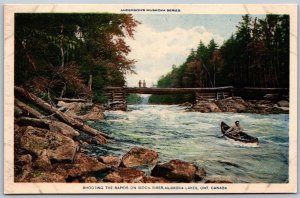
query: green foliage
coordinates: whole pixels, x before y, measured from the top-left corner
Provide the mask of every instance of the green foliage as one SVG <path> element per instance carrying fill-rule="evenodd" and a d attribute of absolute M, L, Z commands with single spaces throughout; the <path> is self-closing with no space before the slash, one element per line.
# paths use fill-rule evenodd
<path fill-rule="evenodd" d="M 107 102 L 107 98 L 105 96 L 104 92 L 94 92 L 93 94 L 93 98 L 92 99 L 94 103 L 106 103 Z"/>
<path fill-rule="evenodd" d="M 176 104 L 183 103 L 188 101 L 189 102 L 193 102 L 194 100 L 194 98 L 192 94 L 175 94 L 173 95 L 151 95 L 149 99 L 149 103 L 154 104 Z"/>
<path fill-rule="evenodd" d="M 137 104 L 141 103 L 143 98 L 137 94 L 128 94 L 127 98 L 126 99 L 127 103 L 130 104 Z"/>
<path fill-rule="evenodd" d="M 135 61 L 127 58 L 130 49 L 123 40 L 127 37 L 133 37 L 134 28 L 139 24 L 131 15 L 123 14 L 51 14 L 47 13 L 41 14 L 17 13 L 15 16 L 15 85 L 26 85 L 45 92 L 59 96 L 65 88 L 65 97 L 77 97 L 94 98 L 96 102 L 105 100 L 102 93 L 104 86 L 123 86 L 125 83 L 124 74 L 128 72 L 134 72 L 134 65 Z M 92 96 L 88 86 L 90 74 L 93 78 L 92 88 L 93 96 Z"/>
<path fill-rule="evenodd" d="M 237 26 L 236 34 L 234 34 L 219 47 L 212 38 L 207 47 L 201 40 L 196 50 L 192 50 L 184 63 L 177 67 L 173 66 L 172 71 L 160 78 L 157 84 L 158 87 L 206 87 L 227 86 L 229 85 L 237 87 L 289 87 L 289 15 L 266 15 L 265 19 L 252 18 L 248 15 L 245 15 Z M 180 103 L 185 101 L 183 96 L 153 96 L 148 100 L 153 103 Z"/>

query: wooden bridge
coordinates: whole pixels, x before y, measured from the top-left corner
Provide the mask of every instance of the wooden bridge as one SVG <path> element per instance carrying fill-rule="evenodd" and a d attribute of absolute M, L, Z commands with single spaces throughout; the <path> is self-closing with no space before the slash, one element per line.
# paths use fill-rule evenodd
<path fill-rule="evenodd" d="M 233 87 L 229 86 L 227 87 L 205 88 L 152 88 L 154 87 L 148 88 L 143 88 L 121 87 L 109 87 L 105 88 L 106 96 L 107 98 L 109 103 L 119 102 L 123 102 L 125 103 L 127 95 L 131 93 L 140 94 L 157 94 L 161 95 L 176 94 L 193 94 L 196 100 L 200 98 L 212 99 L 225 98 L 233 95 L 232 94 Z"/>
<path fill-rule="evenodd" d="M 235 88 L 231 86 L 225 86 L 227 87 L 203 88 L 156 88 L 152 87 L 148 88 L 128 87 L 106 87 L 105 90 L 107 99 L 109 103 L 121 103 L 126 104 L 126 99 L 127 95 L 131 93 L 140 94 L 158 94 L 162 95 L 173 94 L 193 94 L 196 101 L 201 98 L 210 99 L 219 99 L 234 96 L 240 96 L 246 99 L 262 99 L 267 94 L 274 94 L 287 95 L 288 97 L 289 92 L 289 88 L 253 88 L 249 87 L 243 88 Z"/>

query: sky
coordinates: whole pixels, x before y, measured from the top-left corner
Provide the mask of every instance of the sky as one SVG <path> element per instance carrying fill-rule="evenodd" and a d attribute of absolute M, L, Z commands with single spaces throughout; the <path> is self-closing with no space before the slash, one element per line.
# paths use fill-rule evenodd
<path fill-rule="evenodd" d="M 165 15 L 137 14 L 133 17 L 141 23 L 135 29 L 134 39 L 127 38 L 126 43 L 130 46 L 131 51 L 128 57 L 137 61 L 135 65 L 135 70 L 138 74 L 127 74 L 126 76 L 127 86 L 134 87 L 138 86 L 138 80 L 145 80 L 148 87 L 156 84 L 159 78 L 171 71 L 173 65 L 179 66 L 183 63 L 191 51 L 191 49 L 196 49 L 201 40 L 206 45 L 213 38 L 219 46 L 234 33 L 239 22 L 242 18 L 242 15 L 170 15 Z"/>

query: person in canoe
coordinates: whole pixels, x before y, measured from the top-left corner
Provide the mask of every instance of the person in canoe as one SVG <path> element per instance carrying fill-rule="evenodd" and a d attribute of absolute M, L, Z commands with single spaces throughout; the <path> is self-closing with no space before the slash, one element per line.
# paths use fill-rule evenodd
<path fill-rule="evenodd" d="M 226 134 L 234 136 L 239 136 L 240 132 L 242 132 L 244 130 L 241 126 L 239 122 L 240 121 L 235 121 L 235 125 L 230 127 L 231 128 L 227 129 L 224 135 Z"/>

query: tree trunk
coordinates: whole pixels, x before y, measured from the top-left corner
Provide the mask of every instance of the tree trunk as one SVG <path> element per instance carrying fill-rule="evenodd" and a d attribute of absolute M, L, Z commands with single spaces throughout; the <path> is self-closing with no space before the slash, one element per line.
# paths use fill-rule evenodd
<path fill-rule="evenodd" d="M 29 106 L 19 100 L 15 98 L 14 102 L 16 106 L 17 106 L 22 109 L 22 110 L 35 117 L 36 118 L 41 118 L 44 116 L 41 113 Z"/>
<path fill-rule="evenodd" d="M 66 84 L 64 84 L 64 86 L 61 92 L 60 97 L 61 99 L 63 97 L 66 91 Z"/>
<path fill-rule="evenodd" d="M 63 41 L 61 41 L 60 51 L 61 53 L 61 68 L 64 68 L 64 62 L 65 62 L 64 58 L 64 54 Z M 61 33 L 63 36 L 64 27 L 63 23 L 61 26 Z"/>
<path fill-rule="evenodd" d="M 71 102 L 84 102 L 84 103 L 89 101 L 85 99 L 68 98 L 63 98 L 59 97 L 61 98 L 56 98 L 54 99 L 58 101 Z"/>
<path fill-rule="evenodd" d="M 89 79 L 88 84 L 89 90 L 92 91 L 92 75 L 89 75 Z"/>
<path fill-rule="evenodd" d="M 62 43 L 60 48 L 61 56 L 61 68 L 64 68 L 64 52 L 63 45 Z"/>
<path fill-rule="evenodd" d="M 27 126 L 29 125 L 35 127 L 47 129 L 49 130 L 50 129 L 50 125 L 49 125 L 51 121 L 43 119 L 39 119 L 27 117 L 22 117 L 17 120 L 18 125 L 23 126 Z"/>
<path fill-rule="evenodd" d="M 15 92 L 25 97 L 44 110 L 50 113 L 55 114 L 53 115 L 61 121 L 67 124 L 72 126 L 74 128 L 82 131 L 90 135 L 95 136 L 102 136 L 106 138 L 111 138 L 110 136 L 97 130 L 90 127 L 82 122 L 71 117 L 60 111 L 56 108 L 50 105 L 46 102 L 40 98 L 33 94 L 26 91 L 22 88 L 15 86 Z"/>

